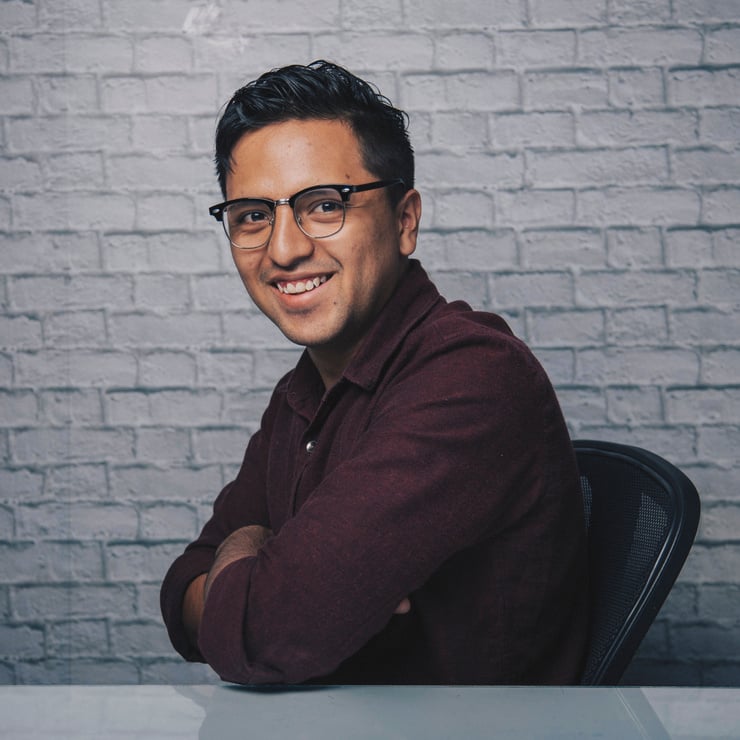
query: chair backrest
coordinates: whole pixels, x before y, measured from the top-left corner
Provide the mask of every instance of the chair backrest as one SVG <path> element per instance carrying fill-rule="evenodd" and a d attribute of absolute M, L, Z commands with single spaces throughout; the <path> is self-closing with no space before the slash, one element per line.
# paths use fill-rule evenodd
<path fill-rule="evenodd" d="M 581 684 L 586 685 L 616 685 L 619 681 L 677 578 L 694 540 L 700 515 L 700 501 L 695 487 L 679 469 L 654 453 L 635 447 L 603 441 L 577 440 L 573 443 L 580 471 L 588 531 L 591 620 L 588 656 Z"/>

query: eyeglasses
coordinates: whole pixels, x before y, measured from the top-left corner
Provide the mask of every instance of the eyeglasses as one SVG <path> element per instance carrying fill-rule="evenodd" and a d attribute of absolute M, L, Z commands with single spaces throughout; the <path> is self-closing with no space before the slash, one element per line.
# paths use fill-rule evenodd
<path fill-rule="evenodd" d="M 273 230 L 276 208 L 281 205 L 287 205 L 291 207 L 296 222 L 301 231 L 309 237 L 319 239 L 333 236 L 341 230 L 345 222 L 347 208 L 353 205 L 348 202 L 350 194 L 405 184 L 401 178 L 392 180 L 383 180 L 360 185 L 322 185 L 306 188 L 287 198 L 275 200 L 260 198 L 242 198 L 230 200 L 210 207 L 208 212 L 222 224 L 227 237 L 234 247 L 248 250 L 261 248 L 268 244 Z"/>

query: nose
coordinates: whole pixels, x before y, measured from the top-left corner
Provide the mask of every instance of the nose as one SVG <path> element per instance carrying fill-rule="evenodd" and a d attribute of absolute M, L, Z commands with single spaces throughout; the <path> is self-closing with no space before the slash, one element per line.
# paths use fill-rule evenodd
<path fill-rule="evenodd" d="M 294 212 L 288 203 L 278 203 L 275 207 L 272 233 L 267 247 L 268 255 L 273 262 L 283 267 L 288 267 L 310 256 L 314 248 L 313 242 L 299 227 L 295 219 Z M 280 210 L 281 206 L 285 206 L 284 210 Z"/>

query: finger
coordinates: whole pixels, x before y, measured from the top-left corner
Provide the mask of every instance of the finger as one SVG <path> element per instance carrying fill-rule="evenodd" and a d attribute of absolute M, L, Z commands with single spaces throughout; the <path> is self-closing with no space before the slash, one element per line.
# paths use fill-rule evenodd
<path fill-rule="evenodd" d="M 406 614 L 410 611 L 411 607 L 411 603 L 408 597 L 405 597 L 399 604 L 396 608 L 394 612 L 396 614 Z"/>

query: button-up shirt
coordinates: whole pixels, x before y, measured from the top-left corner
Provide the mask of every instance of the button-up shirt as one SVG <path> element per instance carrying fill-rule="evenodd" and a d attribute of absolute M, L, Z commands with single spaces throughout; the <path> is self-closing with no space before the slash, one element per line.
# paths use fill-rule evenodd
<path fill-rule="evenodd" d="M 586 534 L 576 461 L 554 391 L 540 364 L 500 317 L 443 300 L 417 261 L 413 262 L 336 384 L 327 391 L 307 352 L 277 385 L 258 431 L 249 442 L 238 477 L 217 496 L 212 517 L 199 536 L 172 565 L 162 585 L 162 610 L 174 647 L 189 660 L 206 660 L 225 680 L 243 683 L 553 683 L 577 683 L 585 649 L 587 628 Z M 182 622 L 182 601 L 189 582 L 210 569 L 216 548 L 233 530 L 253 523 L 272 529 L 274 534 L 257 554 L 232 562 L 212 581 L 196 645 L 189 644 Z M 393 613 L 406 596 L 412 604 L 408 614 Z"/>

